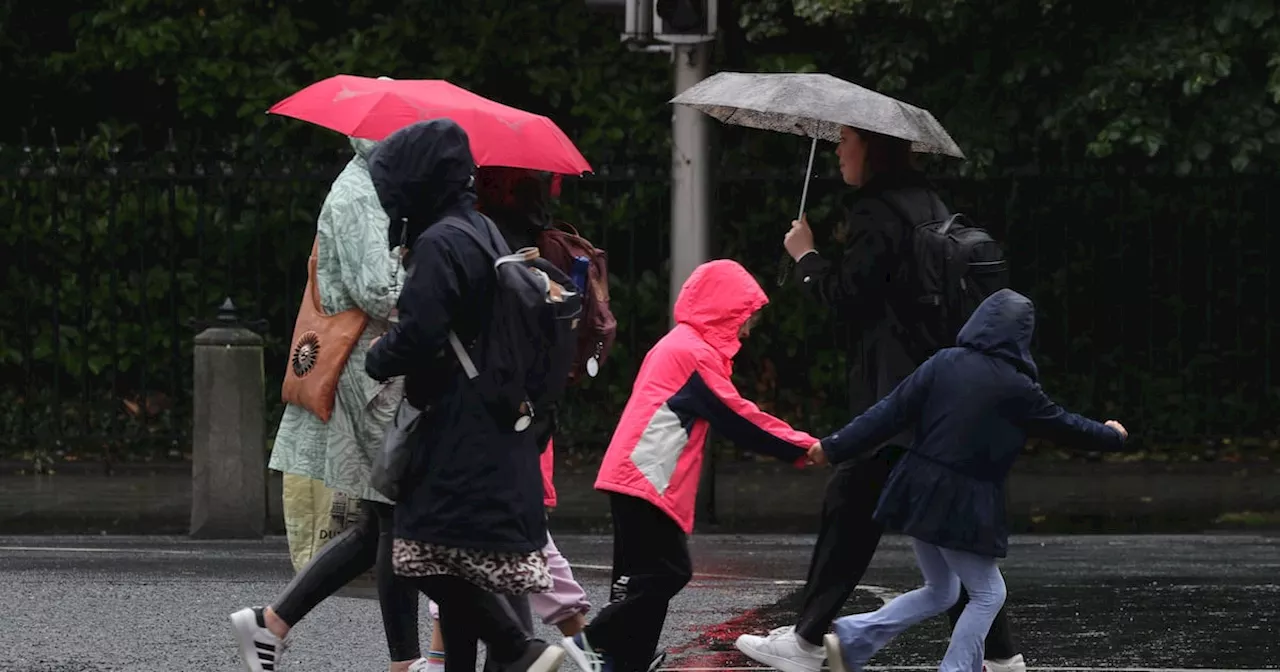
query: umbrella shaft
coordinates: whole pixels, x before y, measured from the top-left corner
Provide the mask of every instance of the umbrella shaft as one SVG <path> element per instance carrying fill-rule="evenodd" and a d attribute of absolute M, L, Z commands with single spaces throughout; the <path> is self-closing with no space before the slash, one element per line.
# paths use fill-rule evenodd
<path fill-rule="evenodd" d="M 813 171 L 813 165 L 818 139 L 814 138 L 811 145 L 799 211 L 797 219 L 803 219 L 807 202 L 807 196 Z M 784 251 L 780 264 L 776 281 L 778 287 L 783 287 L 794 263 L 789 253 Z"/>
<path fill-rule="evenodd" d="M 810 181 L 813 171 L 813 167 L 818 139 L 814 138 L 812 141 L 805 178 L 800 205 L 799 212 L 797 219 L 803 218 L 805 211 Z"/>

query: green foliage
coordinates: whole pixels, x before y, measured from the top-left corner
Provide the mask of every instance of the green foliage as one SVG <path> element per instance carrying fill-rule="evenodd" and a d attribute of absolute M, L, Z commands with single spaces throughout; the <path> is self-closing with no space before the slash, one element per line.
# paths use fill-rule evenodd
<path fill-rule="evenodd" d="M 0 128 L 0 248 L 9 260 L 0 294 L 0 370 L 9 381 L 0 393 L 0 440 L 9 452 L 42 446 L 162 455 L 185 451 L 190 419 L 190 318 L 207 318 L 228 294 L 251 317 L 268 319 L 267 391 L 274 410 L 316 208 L 349 150 L 334 133 L 263 113 L 270 105 L 311 82 L 339 73 L 446 79 L 505 103 L 547 115 L 561 125 L 601 174 L 588 180 L 567 179 L 559 213 L 609 252 L 620 340 L 601 377 L 573 390 L 562 445 L 599 449 L 607 442 L 641 357 L 667 327 L 670 81 L 667 58 L 625 50 L 613 18 L 589 13 L 585 3 L 429 2 L 375 3 L 113 0 L 93 5 L 50 0 L 0 6 L 0 87 L 20 92 L 9 108 L 22 124 Z M 1216 435 L 1271 434 L 1266 415 L 1278 400 L 1272 378 L 1269 256 L 1274 250 L 1265 181 L 1213 182 L 1204 176 L 1257 172 L 1277 160 L 1280 30 L 1273 3 L 1257 0 L 1097 5 L 1049 0 L 748 0 L 733 3 L 717 67 L 738 71 L 827 71 L 932 109 L 971 158 L 963 164 L 941 161 L 930 166 L 967 179 L 947 185 L 952 203 L 995 227 L 1009 242 L 1018 284 L 1040 306 L 1039 350 L 1048 388 L 1081 411 L 1136 418 L 1147 435 L 1184 443 Z M 782 233 L 796 211 L 808 143 L 799 138 L 712 124 L 720 153 L 714 249 L 752 268 L 772 297 L 765 324 L 744 347 L 734 374 L 743 392 L 778 414 L 820 432 L 844 422 L 848 331 L 795 289 L 773 287 Z M 808 209 L 823 245 L 838 254 L 841 185 L 818 179 Z M 1184 182 L 1115 177 L 1145 173 L 1194 176 Z M 823 146 L 815 173 L 834 175 L 830 147 Z M 53 127 L 61 132 L 59 157 L 44 149 Z M 1070 175 L 1113 176 L 1073 182 Z"/>
<path fill-rule="evenodd" d="M 850 48 L 813 54 L 816 64 L 883 92 L 900 95 L 935 112 L 971 158 L 960 171 L 978 176 L 1019 167 L 1079 169 L 1087 159 L 1110 159 L 1111 165 L 1136 171 L 1188 174 L 1249 171 L 1259 161 L 1280 159 L 1280 130 L 1275 126 L 1280 89 L 1280 20 L 1269 0 L 1216 0 L 1208 2 L 1067 3 L 1050 0 L 794 0 L 791 9 L 808 32 L 820 27 L 846 36 Z M 787 37 L 779 2 L 763 0 L 747 2 L 741 13 L 747 34 L 765 48 Z"/>

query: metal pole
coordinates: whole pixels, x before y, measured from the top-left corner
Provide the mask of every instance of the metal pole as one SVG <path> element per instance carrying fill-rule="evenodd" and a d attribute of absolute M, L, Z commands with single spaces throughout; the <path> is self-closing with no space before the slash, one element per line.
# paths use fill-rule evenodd
<path fill-rule="evenodd" d="M 670 235 L 671 257 L 669 308 L 673 308 L 682 285 L 696 267 L 710 258 L 709 237 L 711 222 L 710 152 L 707 116 L 688 106 L 674 105 L 672 122 L 671 227 Z M 675 89 L 676 95 L 708 77 L 711 53 L 711 43 L 672 45 Z"/>

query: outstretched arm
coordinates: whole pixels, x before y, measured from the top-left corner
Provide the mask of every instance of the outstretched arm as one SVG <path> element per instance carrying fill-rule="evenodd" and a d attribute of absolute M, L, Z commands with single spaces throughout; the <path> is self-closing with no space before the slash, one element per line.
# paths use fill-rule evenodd
<path fill-rule="evenodd" d="M 1039 384 L 1034 384 L 1028 389 L 1024 425 L 1028 433 L 1066 444 L 1083 444 L 1093 450 L 1119 451 L 1124 449 L 1126 437 L 1120 430 L 1068 411 L 1051 400 Z"/>
<path fill-rule="evenodd" d="M 687 383 L 668 402 L 673 411 L 683 410 L 692 415 L 706 419 L 714 430 L 739 446 L 800 466 L 806 461 L 806 449 L 817 440 L 810 435 L 794 429 L 787 423 L 762 410 L 755 404 L 740 395 L 730 379 L 712 366 L 695 366 L 694 372 Z"/>
<path fill-rule="evenodd" d="M 932 357 L 914 371 L 887 396 L 841 429 L 822 440 L 822 448 L 830 462 L 837 463 L 850 459 L 877 446 L 910 426 L 917 418 L 929 392 L 933 376 L 934 362 Z"/>

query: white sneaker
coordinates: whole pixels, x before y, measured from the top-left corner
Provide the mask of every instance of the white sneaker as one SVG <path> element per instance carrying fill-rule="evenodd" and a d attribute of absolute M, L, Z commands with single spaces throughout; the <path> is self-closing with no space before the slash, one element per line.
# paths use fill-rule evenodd
<path fill-rule="evenodd" d="M 1000 660 L 983 660 L 983 672 L 1026 672 L 1027 668 L 1023 656 L 1019 654 L 1011 658 Z"/>
<path fill-rule="evenodd" d="M 830 672 L 855 672 L 847 667 L 842 656 L 841 645 L 836 634 L 828 634 L 824 636 L 824 649 L 829 662 Z"/>
<path fill-rule="evenodd" d="M 410 665 L 407 672 L 436 672 L 430 665 L 428 659 L 424 657 L 418 659 Z"/>
<path fill-rule="evenodd" d="M 282 655 L 286 647 L 284 640 L 277 637 L 266 628 L 261 608 L 246 608 L 230 615 L 231 624 L 239 646 L 241 658 L 249 672 L 279 672 Z"/>
<path fill-rule="evenodd" d="M 825 657 L 823 647 L 812 645 L 802 640 L 795 633 L 794 625 L 772 630 L 768 636 L 742 635 L 735 641 L 735 647 L 744 654 L 757 662 L 784 672 L 819 672 Z"/>

